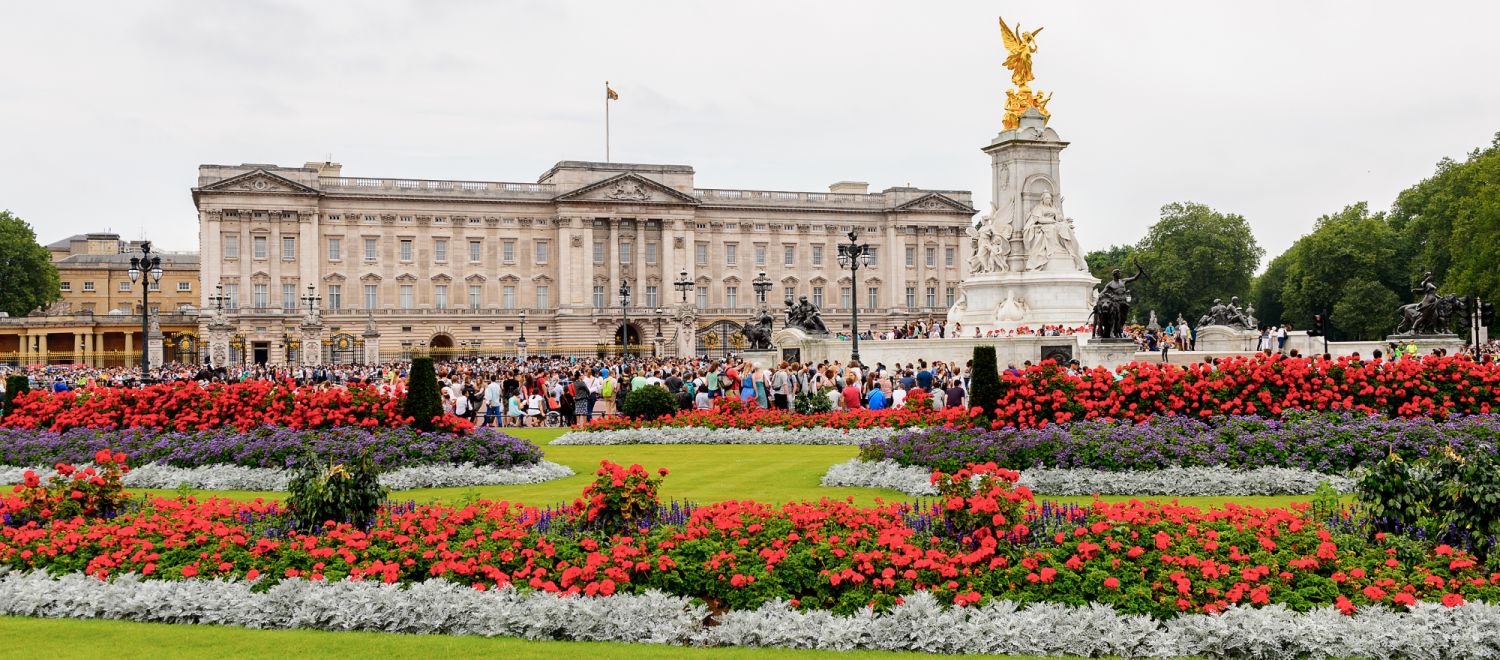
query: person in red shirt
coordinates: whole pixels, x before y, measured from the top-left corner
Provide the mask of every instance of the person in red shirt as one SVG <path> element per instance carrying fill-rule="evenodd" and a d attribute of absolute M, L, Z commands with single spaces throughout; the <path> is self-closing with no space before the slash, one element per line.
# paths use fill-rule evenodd
<path fill-rule="evenodd" d="M 851 375 L 846 377 L 846 385 L 842 391 L 843 402 L 845 410 L 856 410 L 862 408 L 861 399 L 861 391 L 857 385 L 857 381 L 855 377 Z"/>

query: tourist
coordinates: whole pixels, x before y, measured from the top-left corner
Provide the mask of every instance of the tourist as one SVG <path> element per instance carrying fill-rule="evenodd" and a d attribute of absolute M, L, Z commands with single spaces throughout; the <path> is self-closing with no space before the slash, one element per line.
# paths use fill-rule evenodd
<path fill-rule="evenodd" d="M 871 411 L 887 409 L 887 398 L 882 388 L 881 383 L 877 380 L 872 384 L 868 398 L 867 407 Z"/>
<path fill-rule="evenodd" d="M 890 407 L 894 409 L 899 409 L 904 408 L 907 395 L 907 391 L 905 387 L 898 385 L 892 389 L 890 400 Z"/>
<path fill-rule="evenodd" d="M 959 380 L 955 379 L 950 382 L 946 392 L 946 407 L 951 408 L 962 408 L 965 404 L 966 391 Z"/>
<path fill-rule="evenodd" d="M 861 408 L 861 393 L 858 385 L 859 381 L 856 376 L 851 374 L 845 377 L 845 386 L 842 391 L 842 406 L 844 410 L 857 410 Z"/>

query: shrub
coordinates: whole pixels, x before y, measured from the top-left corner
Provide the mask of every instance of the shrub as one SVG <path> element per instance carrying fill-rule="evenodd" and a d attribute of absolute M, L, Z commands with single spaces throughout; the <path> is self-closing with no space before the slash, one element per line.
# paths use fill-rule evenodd
<path fill-rule="evenodd" d="M 657 513 L 659 506 L 658 489 L 667 473 L 666 468 L 658 468 L 659 478 L 653 479 L 641 465 L 633 464 L 628 469 L 604 459 L 594 481 L 583 489 L 582 498 L 574 501 L 574 512 L 583 516 L 586 523 L 606 532 L 619 533 L 636 532 Z"/>
<path fill-rule="evenodd" d="M 408 389 L 403 414 L 411 419 L 411 425 L 421 431 L 433 431 L 435 421 L 443 416 L 443 410 L 433 362 L 431 356 L 415 356 L 412 361 L 408 381 Z"/>
<path fill-rule="evenodd" d="M 813 392 L 804 391 L 797 394 L 793 404 L 794 412 L 798 414 L 820 414 L 833 412 L 833 404 L 823 391 Z"/>
<path fill-rule="evenodd" d="M 996 532 L 1007 535 L 1012 541 L 1023 541 L 1030 532 L 1024 522 L 1033 494 L 1026 488 L 1013 486 L 1019 479 L 1020 473 L 1000 468 L 991 462 L 980 465 L 971 464 L 951 475 L 938 471 L 931 474 L 931 482 L 937 487 L 947 529 L 959 540 L 968 545 L 976 545 Z"/>
<path fill-rule="evenodd" d="M 650 385 L 631 391 L 625 398 L 621 412 L 628 417 L 640 419 L 649 421 L 664 417 L 670 417 L 678 411 L 678 404 L 675 397 L 662 386 Z"/>
<path fill-rule="evenodd" d="M 992 417 L 1002 395 L 996 352 L 993 345 L 974 347 L 970 395 L 971 406 L 981 408 L 982 421 L 976 421 L 977 425 L 988 426 L 987 420 Z"/>
<path fill-rule="evenodd" d="M 23 375 L 11 375 L 6 378 L 6 385 L 3 400 L 3 410 L 0 410 L 0 417 L 9 416 L 16 406 L 15 402 L 18 398 L 30 391 L 29 379 Z"/>
<path fill-rule="evenodd" d="M 318 529 L 326 522 L 347 523 L 368 527 L 389 491 L 378 482 L 378 472 L 366 451 L 355 462 L 338 464 L 321 461 L 309 454 L 297 475 L 289 483 L 290 496 L 287 504 L 303 529 Z"/>
<path fill-rule="evenodd" d="M 1479 453 L 1466 459 L 1449 450 L 1429 456 L 1409 465 L 1394 454 L 1377 464 L 1359 483 L 1359 499 L 1367 504 L 1376 529 L 1383 531 L 1417 532 L 1422 536 L 1472 548 L 1481 559 L 1490 554 L 1496 535 L 1500 535 L 1500 466 L 1491 453 Z"/>

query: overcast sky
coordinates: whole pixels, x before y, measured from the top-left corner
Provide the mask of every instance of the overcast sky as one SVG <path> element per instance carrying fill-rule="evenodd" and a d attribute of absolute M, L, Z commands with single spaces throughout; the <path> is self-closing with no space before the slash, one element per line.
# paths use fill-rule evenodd
<path fill-rule="evenodd" d="M 1010 84 L 995 16 L 1042 31 L 1033 86 L 1054 93 L 1052 127 L 1073 144 L 1064 152 L 1061 187 L 1086 249 L 1137 241 L 1167 202 L 1190 200 L 1247 216 L 1270 258 L 1308 230 L 1316 217 L 1362 199 L 1383 210 L 1400 190 L 1430 175 L 1440 157 L 1460 158 L 1500 130 L 1499 3 L 1321 2 L 695 2 L 230 2 L 127 2 L 6 2 L 0 12 L 0 204 L 31 222 L 44 242 L 89 230 L 150 238 L 166 249 L 197 249 L 196 218 L 189 194 L 199 163 L 273 163 L 290 166 L 331 156 L 347 176 L 532 181 L 558 160 L 603 160 L 603 80 L 610 79 L 622 98 L 612 108 L 614 161 L 693 165 L 698 187 L 820 191 L 839 180 L 974 191 L 976 208 L 989 208 L 989 164 L 980 150 L 1000 129 L 1002 94 Z"/>

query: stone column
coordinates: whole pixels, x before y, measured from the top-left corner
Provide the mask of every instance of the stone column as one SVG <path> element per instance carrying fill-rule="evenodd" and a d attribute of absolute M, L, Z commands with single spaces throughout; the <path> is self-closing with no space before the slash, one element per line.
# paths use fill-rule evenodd
<path fill-rule="evenodd" d="M 558 217 L 554 220 L 557 227 L 556 240 L 558 247 L 558 276 L 556 280 L 559 290 L 553 291 L 549 303 L 555 308 L 568 307 L 572 295 L 569 291 L 575 279 L 574 271 L 578 260 L 576 253 L 578 249 L 573 244 L 573 238 L 575 234 L 571 218 Z"/>
<path fill-rule="evenodd" d="M 594 271 L 593 248 L 595 237 L 592 218 L 579 219 L 583 224 L 582 231 L 583 255 L 579 262 L 579 266 L 573 280 L 569 284 L 568 298 L 574 306 L 591 307 L 592 283 L 592 276 Z"/>
<path fill-rule="evenodd" d="M 659 305 L 665 308 L 670 308 L 669 303 L 676 304 L 678 300 L 664 298 L 675 294 L 675 288 L 672 284 L 678 277 L 677 259 L 675 243 L 680 239 L 680 228 L 681 220 L 673 219 L 664 219 L 661 243 L 658 251 L 659 263 L 662 281 L 660 294 L 664 299 L 658 301 Z"/>
<path fill-rule="evenodd" d="M 609 238 L 606 247 L 606 267 L 609 274 L 609 288 L 606 292 L 605 299 L 605 306 L 606 310 L 616 305 L 620 282 L 621 272 L 619 260 L 619 218 L 609 218 Z"/>
<path fill-rule="evenodd" d="M 134 332 L 127 330 L 123 333 L 124 337 L 124 349 L 125 355 L 123 364 L 127 367 L 140 364 L 138 360 L 132 361 L 132 355 L 134 351 Z"/>
<path fill-rule="evenodd" d="M 27 331 L 23 328 L 18 335 L 18 353 L 17 357 L 19 365 L 24 366 L 30 363 L 31 345 L 31 338 Z"/>
<path fill-rule="evenodd" d="M 48 343 L 49 333 L 44 330 L 38 335 L 37 353 L 35 355 L 37 362 L 41 364 L 47 364 L 49 360 L 48 349 Z"/>
<path fill-rule="evenodd" d="M 889 257 L 883 268 L 887 280 L 885 296 L 886 306 L 888 312 L 899 308 L 903 302 L 905 283 L 905 245 L 898 227 L 898 216 L 888 216 L 886 219 L 885 236 L 888 247 Z"/>
<path fill-rule="evenodd" d="M 644 305 L 645 301 L 645 293 L 647 266 L 645 262 L 645 243 L 647 239 L 644 220 L 637 218 L 634 225 L 634 237 L 632 247 L 633 259 L 634 282 L 631 287 L 639 292 L 632 294 L 633 304 L 638 301 Z"/>

